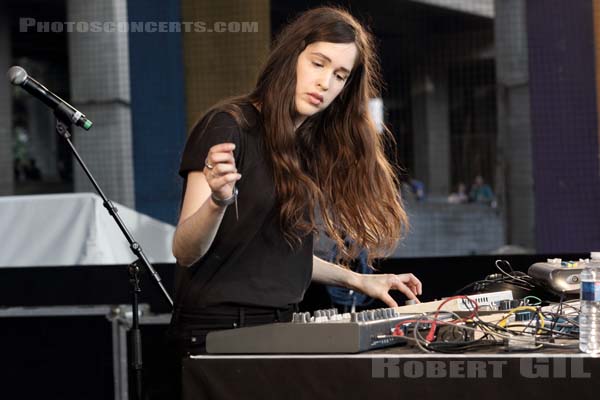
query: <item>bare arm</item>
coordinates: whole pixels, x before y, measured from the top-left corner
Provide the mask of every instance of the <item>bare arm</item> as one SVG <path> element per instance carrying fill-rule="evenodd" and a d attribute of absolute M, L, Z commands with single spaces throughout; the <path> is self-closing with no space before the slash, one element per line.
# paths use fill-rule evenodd
<path fill-rule="evenodd" d="M 379 299 L 391 307 L 399 306 L 389 294 L 389 290 L 394 289 L 400 291 L 410 299 L 418 300 L 416 296 L 422 294 L 422 286 L 420 281 L 412 274 L 359 274 L 323 260 L 313 255 L 313 268 L 312 281 L 323 284 L 347 287 L 348 288 L 359 291 L 371 297 Z"/>
<path fill-rule="evenodd" d="M 315 282 L 327 285 L 346 287 L 357 291 L 358 287 L 359 274 L 324 260 L 316 256 L 313 256 L 313 266 L 312 281 Z"/>
<path fill-rule="evenodd" d="M 211 192 L 221 199 L 225 199 L 231 196 L 235 182 L 240 179 L 241 175 L 237 173 L 233 156 L 234 144 L 230 143 L 224 143 L 211 147 L 207 160 L 212 169 L 204 168 L 203 172 L 193 171 L 188 174 L 185 194 L 182 206 L 180 218 L 175 233 L 173 241 L 173 253 L 179 264 L 185 266 L 190 266 L 204 255 L 211 246 L 222 220 L 226 208 L 218 206 L 211 198 Z"/>

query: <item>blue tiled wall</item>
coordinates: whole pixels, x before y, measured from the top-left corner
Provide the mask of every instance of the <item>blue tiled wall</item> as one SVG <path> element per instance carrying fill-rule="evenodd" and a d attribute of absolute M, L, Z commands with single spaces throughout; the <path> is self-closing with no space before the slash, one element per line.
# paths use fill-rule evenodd
<path fill-rule="evenodd" d="M 172 224 L 176 223 L 181 190 L 177 170 L 180 156 L 185 139 L 185 106 L 184 77 L 182 55 L 182 33 L 173 32 L 165 33 L 129 33 L 129 39 L 133 140 L 134 174 L 136 207 L 138 211 Z M 128 17 L 130 22 L 159 21 L 177 22 L 181 21 L 180 0 L 128 0 Z"/>

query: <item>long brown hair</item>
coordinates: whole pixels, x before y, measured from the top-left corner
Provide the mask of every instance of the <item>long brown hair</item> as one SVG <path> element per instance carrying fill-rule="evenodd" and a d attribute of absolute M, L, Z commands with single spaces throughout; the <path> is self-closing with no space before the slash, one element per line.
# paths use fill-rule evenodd
<path fill-rule="evenodd" d="M 268 59 L 259 75 L 256 87 L 245 99 L 260 105 L 265 131 L 265 148 L 271 159 L 283 233 L 290 245 L 298 244 L 304 235 L 318 231 L 318 213 L 327 235 L 337 243 L 342 263 L 356 256 L 360 248 L 367 249 L 370 263 L 373 258 L 388 255 L 409 225 L 401 200 L 397 172 L 385 157 L 384 148 L 388 139 L 393 140 L 389 132 L 379 133 L 370 116 L 368 108 L 369 99 L 378 97 L 381 83 L 379 64 L 375 53 L 373 36 L 344 9 L 331 7 L 320 7 L 302 13 L 279 34 Z M 355 65 L 342 91 L 326 109 L 306 119 L 298 129 L 294 128 L 296 77 L 296 68 L 299 54 L 310 44 L 319 41 L 335 43 L 355 43 L 358 53 Z M 343 239 L 350 239 L 351 246 L 347 249 Z"/>

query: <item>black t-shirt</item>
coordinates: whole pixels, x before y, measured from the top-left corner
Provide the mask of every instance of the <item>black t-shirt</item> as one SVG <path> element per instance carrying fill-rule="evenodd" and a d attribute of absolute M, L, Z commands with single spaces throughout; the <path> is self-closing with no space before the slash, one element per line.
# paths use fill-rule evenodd
<path fill-rule="evenodd" d="M 237 169 L 243 176 L 237 183 L 238 191 L 239 221 L 235 218 L 235 204 L 228 207 L 212 244 L 207 253 L 190 268 L 178 267 L 176 291 L 176 299 L 184 309 L 191 310 L 222 304 L 234 304 L 267 307 L 286 307 L 301 300 L 310 282 L 312 273 L 313 238 L 311 234 L 304 238 L 300 247 L 291 248 L 286 241 L 280 227 L 279 210 L 276 205 L 275 188 L 273 174 L 263 147 L 264 130 L 259 111 L 249 104 L 240 106 L 249 126 L 242 130 L 232 116 L 224 112 L 216 113 L 207 125 L 205 117 L 192 131 L 185 146 L 179 173 L 185 179 L 189 171 L 202 171 L 209 149 L 218 143 L 231 142 L 237 144 L 234 153 Z"/>

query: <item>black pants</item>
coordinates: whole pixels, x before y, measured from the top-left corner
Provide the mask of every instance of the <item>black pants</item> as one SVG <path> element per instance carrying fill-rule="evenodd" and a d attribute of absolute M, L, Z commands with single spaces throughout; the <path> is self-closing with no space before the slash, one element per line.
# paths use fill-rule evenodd
<path fill-rule="evenodd" d="M 189 310 L 183 309 L 174 315 L 173 327 L 174 337 L 181 356 L 185 357 L 190 355 L 206 353 L 206 335 L 212 331 L 238 328 L 278 322 L 291 322 L 293 312 L 297 310 L 296 305 L 281 309 L 275 308 L 252 307 L 232 305 L 222 305 L 217 307 L 213 307 L 196 310 Z"/>
<path fill-rule="evenodd" d="M 173 356 L 172 363 L 174 381 L 171 386 L 175 386 L 172 399 L 181 399 L 181 362 L 184 357 L 206 353 L 206 337 L 209 332 L 219 330 L 232 329 L 267 324 L 275 322 L 287 322 L 291 321 L 293 313 L 298 310 L 297 305 L 291 305 L 286 308 L 270 308 L 241 306 L 232 304 L 195 310 L 183 309 L 175 310 L 169 333 Z"/>

